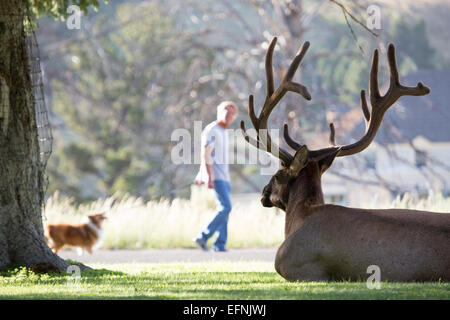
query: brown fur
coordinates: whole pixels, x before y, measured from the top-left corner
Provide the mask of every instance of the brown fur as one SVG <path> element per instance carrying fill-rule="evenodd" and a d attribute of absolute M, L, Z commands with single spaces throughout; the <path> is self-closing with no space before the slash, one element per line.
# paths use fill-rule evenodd
<path fill-rule="evenodd" d="M 335 155 L 331 154 L 328 158 L 320 161 L 309 160 L 296 176 L 286 177 L 290 174 L 284 168 L 278 172 L 264 189 L 262 200 L 264 206 L 276 206 L 286 211 L 285 240 L 279 248 L 276 256 L 275 267 L 278 273 L 286 279 L 292 281 L 323 281 L 349 279 L 359 280 L 368 278 L 367 269 L 370 265 L 380 266 L 382 281 L 415 281 L 450 280 L 450 214 L 401 209 L 373 210 L 350 208 L 341 206 L 324 204 L 320 180 L 323 172 L 330 166 Z"/>
<path fill-rule="evenodd" d="M 45 239 L 50 248 L 56 253 L 65 245 L 69 245 L 82 248 L 92 254 L 92 248 L 100 238 L 97 232 L 86 223 L 74 225 L 63 223 L 58 223 L 56 224 L 50 224 L 46 226 L 45 233 Z M 96 213 L 88 216 L 90 222 L 100 229 L 103 221 L 106 218 L 103 213 Z"/>

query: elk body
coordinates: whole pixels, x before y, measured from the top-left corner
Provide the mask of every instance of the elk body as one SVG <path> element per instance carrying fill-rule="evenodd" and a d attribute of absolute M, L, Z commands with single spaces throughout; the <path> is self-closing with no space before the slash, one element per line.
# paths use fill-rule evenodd
<path fill-rule="evenodd" d="M 420 83 L 415 87 L 408 87 L 400 85 L 395 56 L 395 48 L 391 43 L 388 48 L 388 58 L 390 73 L 390 86 L 385 95 L 381 96 L 378 87 L 378 50 L 374 52 L 369 82 L 370 112 L 366 99 L 365 91 L 361 90 L 361 104 L 366 123 L 366 132 L 360 140 L 350 145 L 336 146 L 334 139 L 334 125 L 330 124 L 330 147 L 318 150 L 310 150 L 305 146 L 294 141 L 289 135 L 288 126 L 284 124 L 284 137 L 287 144 L 296 152 L 292 155 L 275 144 L 267 133 L 267 123 L 271 112 L 287 91 L 297 92 L 308 100 L 312 99 L 306 87 L 291 81 L 309 46 L 307 41 L 297 54 L 278 88 L 274 89 L 272 65 L 272 57 L 276 42 L 275 37 L 270 44 L 266 56 L 266 69 L 267 93 L 265 102 L 259 117 L 255 114 L 252 95 L 249 99 L 249 115 L 252 123 L 258 133 L 256 139 L 248 136 L 243 120 L 241 126 L 247 142 L 280 158 L 282 167 L 272 178 L 263 191 L 261 201 L 264 207 L 278 207 L 286 212 L 285 239 L 277 251 L 275 263 L 275 269 L 281 276 L 290 281 L 362 280 L 368 277 L 367 268 L 372 265 L 379 266 L 382 281 L 415 281 L 450 280 L 450 214 L 398 209 L 378 210 L 359 209 L 329 204 L 325 204 L 321 184 L 321 176 L 329 168 L 336 157 L 347 156 L 360 152 L 369 146 L 374 138 L 386 111 L 397 99 L 404 95 L 417 96 L 429 94 L 430 90 Z"/>

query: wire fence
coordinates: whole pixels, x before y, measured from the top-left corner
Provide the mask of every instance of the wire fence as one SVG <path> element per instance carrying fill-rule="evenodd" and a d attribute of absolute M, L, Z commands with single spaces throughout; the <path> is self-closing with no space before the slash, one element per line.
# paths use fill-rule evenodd
<path fill-rule="evenodd" d="M 39 48 L 34 30 L 32 30 L 26 39 L 30 72 L 31 83 L 35 113 L 40 155 L 40 160 L 45 170 L 45 168 L 52 151 L 52 147 L 53 139 L 50 121 L 49 120 L 48 111 L 45 100 L 41 62 Z M 29 16 L 27 20 L 31 20 Z"/>

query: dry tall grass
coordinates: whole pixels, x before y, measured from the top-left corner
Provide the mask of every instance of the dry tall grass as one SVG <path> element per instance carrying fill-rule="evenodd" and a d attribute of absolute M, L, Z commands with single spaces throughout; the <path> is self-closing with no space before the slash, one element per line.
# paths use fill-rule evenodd
<path fill-rule="evenodd" d="M 105 222 L 104 229 L 104 241 L 103 248 L 158 248 L 181 247 L 194 247 L 192 240 L 213 216 L 215 205 L 214 197 L 211 191 L 203 187 L 193 186 L 191 199 L 176 199 L 171 202 L 165 200 L 145 202 L 141 199 L 130 196 L 120 196 L 116 195 L 105 199 L 100 199 L 85 205 L 75 205 L 72 199 L 59 196 L 57 193 L 50 197 L 46 204 L 44 215 L 44 223 L 57 222 L 79 223 L 87 214 L 95 212 L 106 212 L 108 218 Z M 234 203 L 230 216 L 228 228 L 229 237 L 228 246 L 232 248 L 243 247 L 270 247 L 277 246 L 283 241 L 284 225 L 284 212 L 274 209 L 263 208 L 257 198 L 253 201 Z M 390 203 L 379 203 L 375 201 L 361 207 L 372 208 L 404 208 L 425 210 L 439 212 L 450 212 L 450 198 L 445 198 L 439 193 L 430 192 L 428 198 L 419 200 L 407 195 Z"/>
<path fill-rule="evenodd" d="M 367 204 L 363 206 L 364 208 L 381 209 L 391 208 L 406 209 L 420 210 L 445 213 L 450 213 L 450 197 L 445 197 L 442 193 L 438 191 L 434 191 L 430 189 L 426 198 L 420 198 L 414 197 L 407 193 L 402 197 L 398 197 L 390 203 L 381 203 L 374 198 L 372 202 Z"/>
<path fill-rule="evenodd" d="M 116 195 L 105 199 L 100 199 L 85 205 L 75 206 L 73 199 L 59 196 L 57 193 L 51 196 L 46 203 L 44 215 L 44 224 L 56 222 L 78 223 L 91 212 L 106 212 L 107 216 L 104 226 L 104 241 L 103 248 L 157 248 L 180 247 L 194 247 L 193 239 L 214 215 L 215 201 L 211 190 L 194 186 L 192 190 L 191 199 L 176 199 L 171 202 L 165 200 L 145 202 L 141 199 L 130 196 L 120 196 Z M 257 198 L 253 201 L 248 203 L 233 203 L 233 208 L 229 218 L 228 231 L 228 247 L 272 247 L 282 243 L 284 228 L 284 213 L 276 210 L 263 208 Z"/>

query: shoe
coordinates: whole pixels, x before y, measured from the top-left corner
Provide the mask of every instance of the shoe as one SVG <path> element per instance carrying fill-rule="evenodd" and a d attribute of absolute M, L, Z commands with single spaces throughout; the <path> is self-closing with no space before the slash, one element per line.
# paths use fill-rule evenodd
<path fill-rule="evenodd" d="M 195 240 L 194 238 L 194 242 L 198 245 L 197 246 L 204 251 L 209 251 L 209 249 L 207 245 L 206 241 L 204 241 L 204 240 L 200 238 L 196 238 Z"/>
<path fill-rule="evenodd" d="M 213 246 L 213 250 L 216 252 L 225 252 L 229 251 L 227 249 L 223 247 L 223 248 L 215 246 Z"/>

